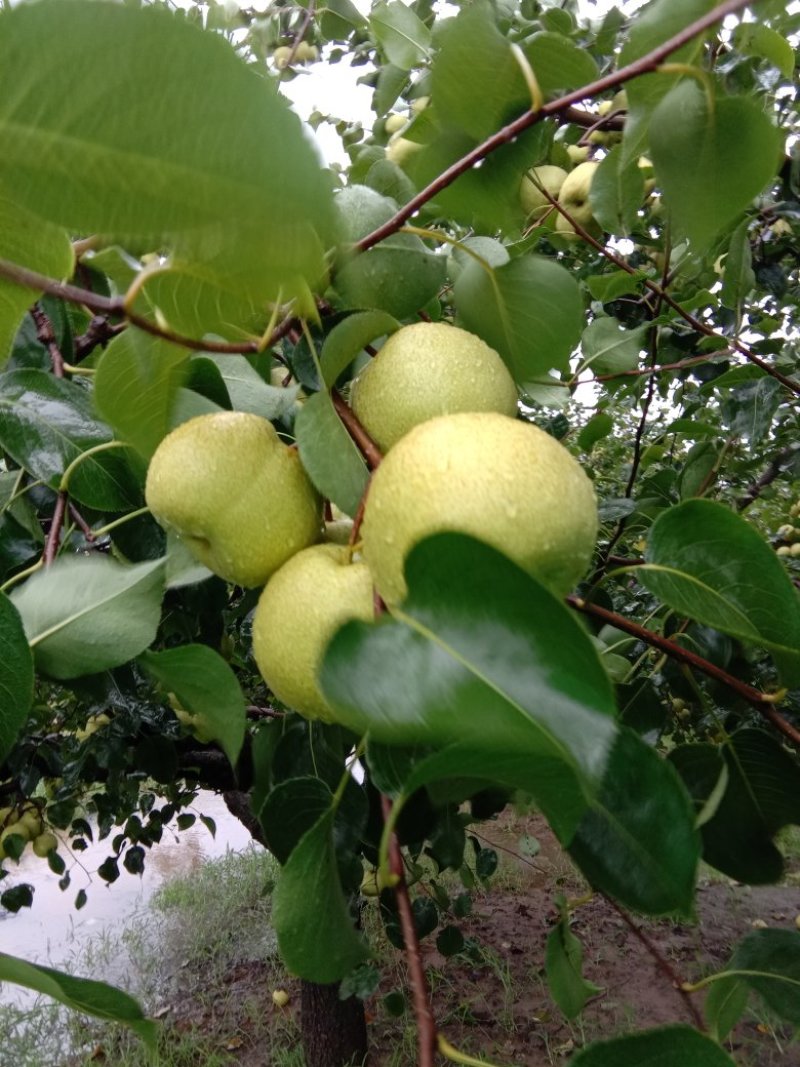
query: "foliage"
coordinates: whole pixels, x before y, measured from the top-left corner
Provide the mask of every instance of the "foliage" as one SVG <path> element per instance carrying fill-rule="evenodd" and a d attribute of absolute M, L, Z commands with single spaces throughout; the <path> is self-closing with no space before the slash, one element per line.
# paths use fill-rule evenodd
<path fill-rule="evenodd" d="M 497 857 L 469 834 L 470 823 L 499 812 L 516 790 L 533 797 L 593 888 L 646 915 L 692 915 L 698 860 L 753 885 L 782 877 L 778 830 L 798 822 L 800 719 L 800 421 L 797 414 L 800 199 L 795 61 L 800 19 L 779 3 L 652 0 L 632 17 L 617 9 L 588 22 L 573 2 L 475 0 L 444 16 L 427 0 L 376 2 L 365 16 L 347 0 L 303 8 L 280 2 L 263 11 L 215 0 L 175 12 L 170 4 L 40 0 L 0 11 L 0 58 L 10 90 L 0 104 L 0 628 L 5 654 L 0 670 L 0 906 L 25 907 L 32 893 L 13 881 L 26 810 L 60 833 L 46 860 L 69 890 L 70 864 L 92 834 L 109 841 L 102 879 L 141 872 L 150 846 L 202 785 L 249 792 L 261 833 L 282 865 L 273 918 L 284 960 L 296 975 L 365 993 L 369 947 L 355 924 L 370 876 L 389 938 L 414 957 L 418 939 L 437 931 L 443 947 L 460 945 L 456 914 L 430 877 L 408 903 L 422 855 L 470 880 L 490 880 Z M 249 636 L 258 592 L 224 584 L 155 523 L 143 502 L 147 463 L 167 433 L 194 416 L 233 408 L 266 417 L 297 450 L 318 492 L 358 523 L 370 472 L 382 458 L 345 403 L 351 380 L 387 335 L 417 319 L 459 323 L 497 349 L 521 391 L 520 417 L 545 429 L 581 460 L 597 491 L 602 525 L 590 576 L 563 602 L 494 549 L 452 532 L 422 541 L 407 559 L 408 600 L 371 623 L 347 623 L 328 646 L 320 677 L 338 722 L 308 723 L 273 701 L 253 662 Z M 795 1025 L 800 932 L 753 933 L 734 949 L 729 969 L 708 977 L 710 1028 L 724 1041 L 752 990 Z M 731 1062 L 713 1038 L 683 1026 L 598 1043 L 576 1054 L 577 1063 Z M 358 81 L 372 90 L 372 128 L 316 110 L 303 128 L 281 91 L 338 64 L 364 70 Z M 121 993 L 1 956 L 0 972 L 99 1015 L 120 1018 L 151 1041 L 153 1030 Z M 557 203 L 526 220 L 518 194 L 524 172 L 544 163 L 569 169 L 586 156 L 599 164 L 581 205 Z M 573 1017 L 593 990 L 580 976 L 581 950 L 564 901 L 548 942 L 548 976 L 557 1005 Z M 307 128 L 338 134 L 341 161 L 322 165 Z M 420 1022 L 420 1063 L 430 1063 L 437 1033 Z M 91 40 L 88 71 L 75 71 Z"/>

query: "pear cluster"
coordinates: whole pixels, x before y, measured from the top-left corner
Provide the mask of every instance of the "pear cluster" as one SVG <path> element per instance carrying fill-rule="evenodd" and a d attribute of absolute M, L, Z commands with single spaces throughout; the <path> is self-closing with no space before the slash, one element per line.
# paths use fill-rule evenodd
<path fill-rule="evenodd" d="M 588 568 L 598 529 L 593 485 L 573 456 L 549 434 L 517 417 L 518 390 L 501 357 L 478 337 L 445 323 L 422 323 L 403 327 L 388 338 L 350 387 L 351 410 L 385 456 L 373 475 L 364 505 L 359 544 L 353 545 L 352 524 L 347 518 L 323 524 L 321 499 L 305 472 L 296 449 L 282 441 L 268 421 L 243 412 L 220 412 L 191 419 L 163 439 L 150 462 L 145 500 L 159 522 L 179 536 L 199 561 L 226 581 L 249 587 L 264 586 L 253 619 L 253 653 L 260 671 L 276 698 L 306 717 L 331 722 L 337 717 L 319 687 L 318 673 L 328 643 L 345 621 L 374 619 L 377 595 L 391 610 L 407 597 L 403 563 L 413 547 L 427 536 L 441 532 L 465 532 L 498 549 L 561 597 L 568 592 Z"/>
<path fill-rule="evenodd" d="M 5 847 L 9 838 L 20 838 L 23 842 L 23 849 L 30 842 L 36 856 L 44 858 L 57 847 L 58 841 L 53 833 L 45 830 L 39 809 L 34 803 L 30 802 L 17 807 L 0 807 L 0 861 L 10 854 Z M 20 853 L 15 849 L 13 853 L 14 858 L 18 858 Z"/>

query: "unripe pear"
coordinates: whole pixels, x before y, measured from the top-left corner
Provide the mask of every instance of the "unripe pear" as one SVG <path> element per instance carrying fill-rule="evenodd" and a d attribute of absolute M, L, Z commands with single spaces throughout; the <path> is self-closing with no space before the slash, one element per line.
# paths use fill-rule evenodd
<path fill-rule="evenodd" d="M 566 151 L 574 167 L 580 165 L 588 160 L 590 150 L 588 145 L 581 145 L 571 144 L 566 146 Z"/>
<path fill-rule="evenodd" d="M 519 195 L 521 204 L 527 219 L 534 220 L 542 217 L 553 206 L 538 186 L 542 186 L 552 197 L 557 199 L 561 188 L 567 176 L 567 172 L 560 167 L 548 165 L 533 168 L 524 175 L 520 187 Z"/>
<path fill-rule="evenodd" d="M 409 121 L 407 117 L 397 113 L 393 113 L 386 117 L 384 124 L 384 129 L 386 133 L 391 135 L 400 131 L 407 125 Z"/>
<path fill-rule="evenodd" d="M 319 53 L 317 46 L 305 41 L 301 41 L 297 46 L 295 53 L 295 58 L 297 62 L 304 63 L 314 62 L 318 59 Z"/>
<path fill-rule="evenodd" d="M 395 133 L 391 138 L 386 149 L 386 158 L 401 168 L 405 167 L 415 155 L 423 148 L 422 144 L 403 137 Z"/>
<path fill-rule="evenodd" d="M 272 59 L 276 69 L 281 70 L 286 68 L 292 51 L 291 47 L 287 46 L 279 46 L 272 54 Z"/>
<path fill-rule="evenodd" d="M 398 442 L 375 471 L 367 497 L 362 528 L 363 552 L 381 597 L 391 606 L 400 603 L 407 593 L 403 570 L 404 560 L 415 544 L 431 534 L 448 531 L 466 533 L 496 548 L 561 596 L 570 590 L 587 569 L 594 549 L 598 523 L 594 486 L 572 455 L 549 434 L 530 424 L 500 414 L 480 412 L 441 416 L 417 426 Z"/>
<path fill-rule="evenodd" d="M 33 839 L 32 846 L 35 855 L 40 858 L 44 858 L 58 846 L 58 839 L 52 832 L 48 832 L 41 833 Z"/>
<path fill-rule="evenodd" d="M 598 232 L 598 228 L 593 216 L 589 198 L 591 185 L 599 163 L 591 161 L 580 164 L 570 172 L 562 185 L 558 198 L 559 202 L 576 222 L 590 232 Z M 566 234 L 575 233 L 573 225 L 560 213 L 556 221 L 556 230 Z"/>
<path fill-rule="evenodd" d="M 197 559 L 216 574 L 230 582 L 247 587 L 262 585 L 290 556 L 317 540 L 321 532 L 321 503 L 302 466 L 297 451 L 281 442 L 271 423 L 253 414 L 228 411 L 198 416 L 179 426 L 162 441 L 151 460 L 144 493 L 150 510 L 161 525 L 176 532 Z"/>
<path fill-rule="evenodd" d="M 517 413 L 517 388 L 501 357 L 478 337 L 462 329 L 442 323 L 419 322 L 402 328 L 392 335 L 353 383 L 351 389 L 351 405 L 356 415 L 381 450 L 386 452 L 413 427 L 435 416 L 470 411 L 496 411 L 509 416 Z"/>
<path fill-rule="evenodd" d="M 259 670 L 273 693 L 285 704 L 306 717 L 331 722 L 335 721 L 334 711 L 325 699 L 318 685 L 318 671 L 328 643 L 338 629 L 350 619 L 372 620 L 374 615 L 372 577 L 364 562 L 352 562 L 348 547 L 332 544 L 320 544 L 299 552 L 273 575 L 260 597 L 253 620 L 253 652 Z"/>

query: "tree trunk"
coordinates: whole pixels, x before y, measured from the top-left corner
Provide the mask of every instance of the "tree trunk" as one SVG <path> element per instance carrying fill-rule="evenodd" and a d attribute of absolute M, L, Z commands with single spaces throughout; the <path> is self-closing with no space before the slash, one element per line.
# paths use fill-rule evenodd
<path fill-rule="evenodd" d="M 366 1022 L 363 1002 L 354 996 L 343 1001 L 339 999 L 339 983 L 323 985 L 301 980 L 301 1038 L 307 1067 L 359 1067 L 368 1063 Z M 253 812 L 248 793 L 233 790 L 222 793 L 228 810 L 243 823 L 256 841 L 265 844 L 260 824 Z"/>
<path fill-rule="evenodd" d="M 339 1000 L 339 984 L 321 985 L 303 980 L 301 984 L 301 1038 L 307 1067 L 357 1067 L 368 1062 L 366 1023 L 363 1002 L 355 997 Z"/>

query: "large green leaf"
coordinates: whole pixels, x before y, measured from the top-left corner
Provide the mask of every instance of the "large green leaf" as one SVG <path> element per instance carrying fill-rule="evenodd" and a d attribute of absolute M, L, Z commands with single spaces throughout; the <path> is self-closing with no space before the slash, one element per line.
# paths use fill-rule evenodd
<path fill-rule="evenodd" d="M 74 256 L 68 232 L 59 226 L 51 225 L 22 208 L 12 200 L 0 194 L 0 257 L 59 280 L 70 277 L 74 263 Z M 5 362 L 21 321 L 37 294 L 28 287 L 19 286 L 5 279 L 0 279 L 0 367 Z"/>
<path fill-rule="evenodd" d="M 55 678 L 68 679 L 118 666 L 140 654 L 155 638 L 159 621 L 163 579 L 163 560 L 123 567 L 108 557 L 95 556 L 90 558 L 62 557 L 47 568 L 35 574 L 11 593 L 11 598 L 21 617 L 38 669 Z"/>
<path fill-rule="evenodd" d="M 570 852 L 592 885 L 614 897 L 627 906 L 646 914 L 691 914 L 695 876 L 700 854 L 700 841 L 694 825 L 694 815 L 689 798 L 673 768 L 635 734 L 627 729 L 621 732 L 610 756 L 601 790 L 590 806 L 570 845 Z"/>
<path fill-rule="evenodd" d="M 720 98 L 712 102 L 694 80 L 687 80 L 672 88 L 653 112 L 650 130 L 650 149 L 658 181 L 678 234 L 688 237 L 696 249 L 704 250 L 715 236 L 731 223 L 775 175 L 782 147 L 782 136 L 758 103 L 746 97 Z"/>
<path fill-rule="evenodd" d="M 164 9 L 92 2 L 46 0 L 38 4 L 17 6 L 0 14 L 0 67 L 15 90 L 0 101 L 0 134 L 3 144 L 0 175 L 24 208 L 81 234 L 99 232 L 149 247 L 172 249 L 177 267 L 209 263 L 220 280 L 235 269 L 241 291 L 260 301 L 301 291 L 323 274 L 323 254 L 334 234 L 330 184 L 298 120 L 269 79 L 244 65 L 225 40 Z M 93 45 L 92 76 L 76 80 L 74 60 L 89 39 Z"/>
<path fill-rule="evenodd" d="M 477 141 L 483 140 L 530 105 L 530 94 L 518 63 L 505 36 L 499 31 L 491 6 L 482 0 L 461 10 L 458 16 L 445 25 L 438 39 L 440 49 L 432 66 L 431 89 L 437 116 L 444 127 L 452 126 L 464 131 Z"/>
<path fill-rule="evenodd" d="M 400 323 L 392 316 L 380 311 L 370 311 L 350 315 L 337 324 L 326 337 L 320 355 L 320 366 L 325 384 L 330 388 L 335 384 L 337 378 L 371 341 L 394 332 L 400 327 Z"/>
<path fill-rule="evenodd" d="M 304 403 L 296 418 L 295 429 L 300 456 L 304 467 L 318 491 L 348 515 L 355 516 L 369 479 L 369 472 L 362 456 L 340 419 L 328 393 L 319 392 Z"/>
<path fill-rule="evenodd" d="M 409 70 L 427 58 L 431 40 L 431 32 L 410 7 L 397 0 L 390 2 L 380 2 L 373 7 L 368 19 L 370 30 L 392 64 L 404 70 Z"/>
<path fill-rule="evenodd" d="M 0 446 L 22 467 L 54 489 L 58 489 L 67 467 L 89 450 L 112 441 L 112 431 L 93 413 L 90 393 L 73 382 L 57 378 L 40 370 L 19 370 L 0 375 Z M 141 503 L 141 488 L 128 463 L 124 449 L 116 448 L 90 455 L 75 466 L 69 478 L 68 492 L 78 501 L 98 510 L 127 510 Z"/>
<path fill-rule="evenodd" d="M 440 776 L 481 776 L 472 756 L 481 752 L 483 774 L 509 759 L 516 771 L 527 763 L 530 789 L 549 812 L 560 818 L 560 806 L 570 810 L 560 829 L 567 839 L 586 806 L 587 798 L 601 779 L 615 732 L 613 699 L 608 679 L 586 634 L 561 602 L 497 551 L 465 535 L 441 534 L 418 543 L 405 562 L 410 595 L 402 607 L 376 625 L 348 623 L 331 642 L 320 673 L 323 689 L 337 709 L 337 719 L 357 732 L 391 744 L 461 745 Z"/>
<path fill-rule="evenodd" d="M 79 978 L 0 952 L 0 981 L 14 983 L 50 997 L 74 1010 L 125 1025 L 135 1032 L 150 1048 L 155 1049 L 157 1034 L 157 1024 L 146 1019 L 139 1004 L 125 992 L 105 983 L 89 979 Z"/>
<path fill-rule="evenodd" d="M 5 594 L 0 593 L 0 646 L 4 650 L 0 662 L 0 765 L 12 747 L 19 731 L 27 719 L 33 696 L 34 673 L 32 656 L 18 611 Z"/>
<path fill-rule="evenodd" d="M 720 1015 L 725 1009 L 728 998 L 736 996 L 737 990 L 742 984 L 751 987 L 779 1017 L 796 1026 L 800 1024 L 800 932 L 786 929 L 764 929 L 751 932 L 737 946 L 725 970 L 731 972 L 731 978 L 721 978 L 713 983 L 709 999 L 713 996 L 711 1018 L 719 1026 Z"/>
<path fill-rule="evenodd" d="M 780 881 L 784 872 L 784 859 L 772 839 L 779 830 L 790 824 L 800 824 L 800 768 L 775 739 L 765 732 L 754 729 L 743 729 L 734 733 L 728 742 L 720 747 L 702 743 L 680 746 L 671 753 L 670 757 L 700 811 L 716 796 L 720 781 L 724 788 L 711 815 L 702 824 L 703 858 L 711 865 L 733 878 L 746 884 L 762 884 Z"/>
<path fill-rule="evenodd" d="M 690 500 L 663 513 L 652 526 L 645 555 L 646 565 L 636 570 L 640 581 L 667 605 L 697 621 L 752 644 L 770 648 L 789 685 L 800 681 L 800 599 L 780 561 L 772 549 L 745 520 L 722 505 L 706 500 Z"/>
<path fill-rule="evenodd" d="M 331 804 L 331 791 L 320 778 L 309 777 L 293 778 L 280 782 L 270 791 L 260 809 L 256 812 L 265 834 L 267 846 L 281 865 L 285 865 L 294 849 L 302 838 L 328 810 Z"/>
<path fill-rule="evenodd" d="M 340 884 L 333 838 L 334 811 L 331 806 L 304 835 L 291 853 L 281 872 L 273 900 L 272 920 L 284 964 L 291 973 L 317 983 L 337 982 L 370 955 L 367 946 L 356 931 Z"/>
<path fill-rule="evenodd" d="M 172 409 L 179 389 L 185 378 L 189 353 L 184 349 L 132 327 L 111 341 L 99 361 L 94 382 L 94 401 L 97 409 L 119 437 L 129 443 L 144 457 L 149 459 L 162 439 L 170 429 Z"/>
<path fill-rule="evenodd" d="M 277 420 L 289 412 L 294 405 L 299 391 L 298 386 L 284 388 L 272 386 L 266 382 L 243 355 L 223 355 L 207 354 L 203 357 L 216 365 L 221 375 L 234 410 L 249 412 L 260 416 L 270 421 Z"/>
<path fill-rule="evenodd" d="M 524 52 L 532 68 L 538 84 L 544 95 L 549 96 L 560 90 L 573 89 L 592 82 L 597 78 L 599 73 L 597 65 L 589 51 L 581 47 L 558 32 L 547 31 L 534 34 L 524 44 Z"/>
<path fill-rule="evenodd" d="M 568 1067 L 735 1067 L 734 1062 L 716 1042 L 689 1026 L 674 1025 L 633 1034 L 591 1044 L 570 1059 Z"/>
<path fill-rule="evenodd" d="M 496 267 L 471 260 L 460 273 L 454 287 L 453 296 L 459 316 L 464 325 L 497 350 L 507 364 L 516 382 L 524 389 L 527 383 L 553 369 L 566 369 L 570 355 L 579 340 L 583 323 L 583 306 L 576 281 L 561 264 L 529 254 Z"/>
<path fill-rule="evenodd" d="M 591 366 L 594 373 L 601 374 L 615 374 L 623 371 L 636 369 L 639 364 L 640 356 L 647 343 L 648 326 L 642 326 L 632 329 L 624 329 L 614 317 L 601 316 L 594 319 L 586 328 L 581 339 L 581 347 L 584 358 L 583 368 Z"/>
<path fill-rule="evenodd" d="M 159 652 L 146 652 L 139 657 L 139 662 L 151 677 L 158 681 L 165 691 L 175 696 L 184 710 L 195 716 L 195 727 L 205 740 L 217 740 L 234 767 L 242 747 L 246 724 L 245 701 L 237 678 L 232 669 L 220 655 L 207 645 L 191 644 Z"/>

